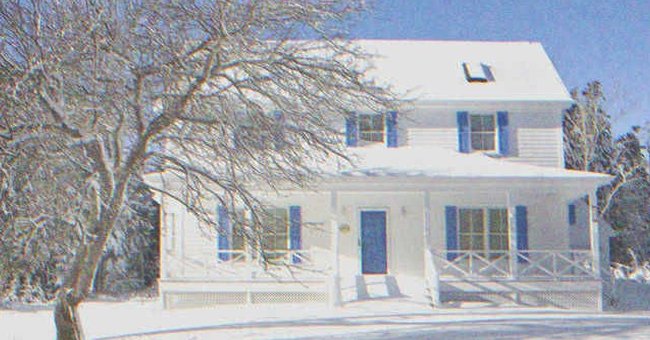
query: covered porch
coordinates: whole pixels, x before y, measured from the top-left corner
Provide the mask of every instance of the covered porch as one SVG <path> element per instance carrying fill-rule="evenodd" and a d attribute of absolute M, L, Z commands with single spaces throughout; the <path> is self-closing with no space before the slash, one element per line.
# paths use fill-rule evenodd
<path fill-rule="evenodd" d="M 601 269 L 602 258 L 598 227 L 593 210 L 596 188 L 610 179 L 603 175 L 519 164 L 477 155 L 453 155 L 449 162 L 424 162 L 421 167 L 403 163 L 383 151 L 348 170 L 339 169 L 311 190 L 285 190 L 279 193 L 260 193 L 270 205 L 277 207 L 300 207 L 301 224 L 298 242 L 291 239 L 286 248 L 264 250 L 272 261 L 264 261 L 247 250 L 220 249 L 214 246 L 215 234 L 207 235 L 196 249 L 202 249 L 201 254 L 189 254 L 194 250 L 186 245 L 182 248 L 185 254 L 172 254 L 165 262 L 160 293 L 167 292 L 172 306 L 172 299 L 192 299 L 187 296 L 178 297 L 178 292 L 214 295 L 211 299 L 233 303 L 281 302 L 286 301 L 327 302 L 334 306 L 361 299 L 397 296 L 425 301 L 437 307 L 453 300 L 483 297 L 512 300 L 527 304 L 547 304 L 570 308 L 583 302 L 591 309 L 600 309 Z M 585 209 L 570 209 L 571 204 L 585 201 Z M 191 226 L 191 216 L 182 222 Z M 421 157 L 421 150 L 410 150 Z M 397 156 L 411 151 L 402 149 Z M 563 303 L 567 299 L 578 303 Z"/>

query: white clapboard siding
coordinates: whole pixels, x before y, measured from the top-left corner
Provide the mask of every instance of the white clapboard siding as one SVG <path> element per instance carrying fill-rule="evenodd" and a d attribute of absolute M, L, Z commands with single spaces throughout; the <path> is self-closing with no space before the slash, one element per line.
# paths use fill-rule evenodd
<path fill-rule="evenodd" d="M 410 128 L 408 131 L 408 144 L 415 146 L 428 146 L 433 145 L 444 148 L 457 150 L 457 142 L 458 138 L 456 129 L 451 128 Z"/>
<path fill-rule="evenodd" d="M 562 150 L 562 133 L 559 128 L 551 129 L 546 128 L 542 129 L 524 128 L 517 128 L 517 134 L 518 156 L 519 157 L 511 160 L 536 165 L 554 167 L 561 167 L 563 155 Z"/>

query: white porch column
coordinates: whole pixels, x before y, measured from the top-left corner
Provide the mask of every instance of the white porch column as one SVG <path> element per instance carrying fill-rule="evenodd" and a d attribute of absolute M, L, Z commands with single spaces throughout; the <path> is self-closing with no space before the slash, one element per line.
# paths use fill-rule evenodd
<path fill-rule="evenodd" d="M 441 304 L 440 299 L 439 278 L 436 266 L 435 265 L 432 247 L 432 240 L 430 231 L 431 229 L 430 191 L 424 191 L 423 196 L 423 220 L 424 260 L 425 288 L 429 290 L 431 301 L 434 307 L 439 307 Z"/>
<path fill-rule="evenodd" d="M 330 287 L 330 302 L 333 307 L 341 306 L 342 296 L 341 297 L 340 278 L 339 244 L 338 206 L 338 194 L 336 191 L 332 191 L 330 197 L 330 225 L 332 234 L 331 241 L 332 263 L 332 269 Z"/>
<path fill-rule="evenodd" d="M 593 267 L 596 274 L 599 279 L 601 276 L 601 269 L 600 246 L 600 240 L 599 229 L 598 224 L 596 220 L 597 216 L 597 208 L 598 210 L 596 191 L 594 190 L 589 193 L 588 211 L 589 213 L 589 223 L 590 237 L 591 249 L 593 260 Z"/>
<path fill-rule="evenodd" d="M 599 227 L 596 220 L 598 207 L 597 200 L 596 190 L 594 190 L 589 193 L 588 200 L 588 207 L 590 238 L 593 266 L 594 273 L 598 281 L 599 291 L 599 296 L 597 300 L 597 310 L 602 311 L 604 306 L 603 297 L 603 289 L 601 268 L 600 245 Z"/>
<path fill-rule="evenodd" d="M 518 274 L 518 267 L 517 269 L 518 261 L 517 228 L 516 227 L 516 208 L 515 204 L 511 200 L 510 192 L 506 192 L 506 197 L 508 220 L 509 256 L 510 275 L 513 279 L 517 278 Z"/>

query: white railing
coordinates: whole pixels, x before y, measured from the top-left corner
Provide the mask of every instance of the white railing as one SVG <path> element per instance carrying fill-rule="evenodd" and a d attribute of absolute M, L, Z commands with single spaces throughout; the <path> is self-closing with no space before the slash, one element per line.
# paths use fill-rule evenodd
<path fill-rule="evenodd" d="M 571 279 L 596 278 L 591 251 L 587 250 L 531 250 L 511 252 L 507 251 L 455 251 L 439 251 L 434 253 L 434 260 L 441 280 L 466 279 L 524 279 L 561 280 Z"/>
<path fill-rule="evenodd" d="M 263 254 L 251 254 L 241 250 L 218 251 L 216 265 L 211 267 L 209 270 L 213 275 L 221 277 L 243 277 L 254 278 L 268 276 L 279 278 L 299 276 L 304 277 L 319 277 L 327 275 L 331 269 L 330 262 L 330 252 L 324 249 L 317 248 L 306 250 L 268 250 L 263 252 Z"/>
<path fill-rule="evenodd" d="M 590 250 L 550 251 L 544 251 L 531 250 L 518 252 L 517 256 L 518 264 L 518 275 L 521 277 L 563 279 L 580 278 L 596 277 L 592 253 Z"/>
<path fill-rule="evenodd" d="M 435 253 L 435 261 L 441 278 L 453 277 L 468 278 L 475 278 L 510 277 L 510 268 L 509 264 L 510 254 L 506 251 L 483 252 L 477 251 L 455 251 L 443 251 Z"/>

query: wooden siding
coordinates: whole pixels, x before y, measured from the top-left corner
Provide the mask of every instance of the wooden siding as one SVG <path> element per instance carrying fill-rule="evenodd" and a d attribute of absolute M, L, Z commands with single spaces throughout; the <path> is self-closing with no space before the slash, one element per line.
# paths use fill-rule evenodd
<path fill-rule="evenodd" d="M 552 167 L 563 167 L 562 132 L 559 128 L 519 128 L 516 130 L 517 146 L 517 151 L 518 156 L 511 160 L 536 165 Z"/>
<path fill-rule="evenodd" d="M 418 145 L 429 146 L 433 145 L 447 149 L 457 150 L 458 139 L 457 130 L 453 128 L 410 128 L 408 131 L 408 145 Z"/>

